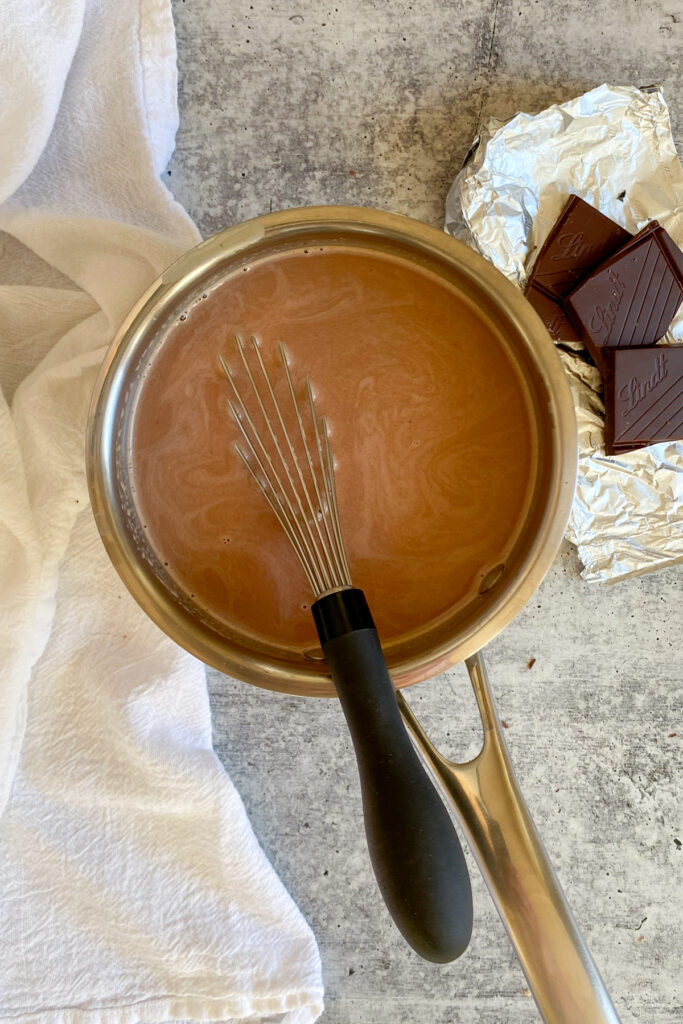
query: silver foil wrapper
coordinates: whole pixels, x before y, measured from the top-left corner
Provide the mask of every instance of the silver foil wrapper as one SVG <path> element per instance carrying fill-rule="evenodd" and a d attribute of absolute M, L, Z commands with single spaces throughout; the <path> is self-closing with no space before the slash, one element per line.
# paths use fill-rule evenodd
<path fill-rule="evenodd" d="M 660 89 L 601 86 L 567 103 L 555 105 L 535 115 L 521 113 L 505 124 L 494 120 L 484 125 L 447 197 L 445 230 L 479 251 L 513 282 L 523 289 L 531 264 L 570 195 L 575 193 L 632 233 L 656 218 L 683 249 L 683 172 L 672 137 L 667 106 Z M 600 375 L 579 344 L 559 344 L 560 355 L 573 392 L 579 431 L 578 483 L 567 532 L 568 539 L 577 545 L 586 580 L 609 582 L 683 561 L 683 442 L 663 443 L 616 457 L 605 456 L 603 439 L 604 413 Z M 680 309 L 664 341 L 669 344 L 683 343 L 683 313 Z"/>

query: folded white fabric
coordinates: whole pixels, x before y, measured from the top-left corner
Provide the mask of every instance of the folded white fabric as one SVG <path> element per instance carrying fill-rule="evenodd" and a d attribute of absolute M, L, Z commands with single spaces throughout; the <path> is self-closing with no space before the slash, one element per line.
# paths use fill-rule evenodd
<path fill-rule="evenodd" d="M 0 40 L 0 636 L 0 1018 L 86 1024 L 178 1020 L 311 1022 L 322 1010 L 321 966 L 313 935 L 261 852 L 238 795 L 212 751 L 204 667 L 171 643 L 135 606 L 106 558 L 89 509 L 84 470 L 84 434 L 90 395 L 104 351 L 122 317 L 143 289 L 180 253 L 199 241 L 195 227 L 158 178 L 173 148 L 177 120 L 174 34 L 168 0 L 5 0 Z"/>

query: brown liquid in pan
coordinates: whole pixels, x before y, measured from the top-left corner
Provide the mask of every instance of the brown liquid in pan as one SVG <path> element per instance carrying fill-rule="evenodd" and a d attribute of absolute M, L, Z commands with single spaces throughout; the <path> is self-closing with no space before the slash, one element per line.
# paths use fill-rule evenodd
<path fill-rule="evenodd" d="M 227 409 L 230 388 L 218 364 L 219 352 L 235 363 L 234 334 L 257 335 L 274 368 L 277 341 L 285 343 L 295 380 L 313 379 L 318 409 L 330 425 L 343 534 L 354 583 L 365 590 L 383 641 L 404 636 L 472 598 L 487 573 L 506 558 L 524 522 L 535 464 L 535 446 L 529 400 L 501 337 L 452 284 L 400 257 L 340 248 L 289 252 L 234 273 L 176 323 L 153 359 L 138 400 L 133 424 L 131 466 L 139 513 L 154 549 L 177 582 L 208 613 L 232 627 L 276 644 L 305 648 L 317 644 L 310 608 L 312 594 L 287 538 L 233 449 L 238 434 Z"/>

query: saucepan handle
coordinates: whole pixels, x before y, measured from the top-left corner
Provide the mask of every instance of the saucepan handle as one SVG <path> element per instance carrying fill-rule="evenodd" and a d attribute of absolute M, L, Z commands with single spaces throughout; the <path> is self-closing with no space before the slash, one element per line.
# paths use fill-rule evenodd
<path fill-rule="evenodd" d="M 541 1015 L 546 1024 L 619 1024 L 619 1019 L 583 937 L 580 932 L 517 785 L 489 686 L 482 656 L 479 652 L 466 662 L 484 726 L 484 744 L 479 756 L 466 764 L 455 764 L 442 756 L 427 737 L 405 699 L 399 694 L 400 709 L 414 738 L 440 780 L 455 809 L 472 850 L 518 956 Z"/>

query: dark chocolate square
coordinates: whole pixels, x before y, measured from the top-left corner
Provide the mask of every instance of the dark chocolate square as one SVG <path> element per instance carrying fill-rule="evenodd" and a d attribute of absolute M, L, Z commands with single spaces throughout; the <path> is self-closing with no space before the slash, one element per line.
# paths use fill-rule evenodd
<path fill-rule="evenodd" d="M 657 346 L 642 348 L 604 349 L 605 447 L 607 454 L 615 454 L 631 451 L 648 445 L 671 440 L 683 440 L 683 345 L 677 346 Z"/>
<path fill-rule="evenodd" d="M 565 310 L 579 332 L 596 364 L 603 368 L 603 350 L 616 347 L 649 346 L 664 336 L 683 298 L 683 280 L 671 255 L 661 238 L 662 229 L 658 227 L 644 233 L 594 271 L 566 297 L 563 303 Z"/>
<path fill-rule="evenodd" d="M 530 274 L 529 283 L 537 285 L 556 298 L 564 296 L 594 269 L 632 237 L 628 232 L 577 196 L 572 195 L 539 252 Z"/>

